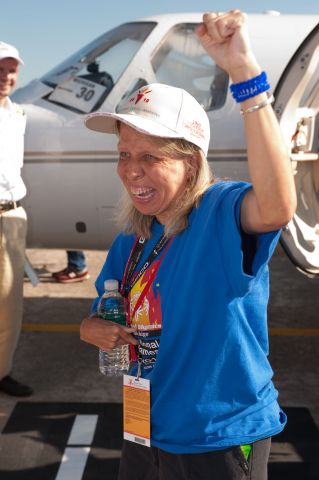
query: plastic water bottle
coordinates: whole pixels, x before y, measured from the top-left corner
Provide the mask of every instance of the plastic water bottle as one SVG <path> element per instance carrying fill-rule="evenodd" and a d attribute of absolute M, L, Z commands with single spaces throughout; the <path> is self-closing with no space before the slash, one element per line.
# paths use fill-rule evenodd
<path fill-rule="evenodd" d="M 118 290 L 119 286 L 118 280 L 110 279 L 104 282 L 104 293 L 99 302 L 97 310 L 99 318 L 112 321 L 121 325 L 126 325 L 126 315 L 124 299 Z M 111 352 L 107 352 L 101 349 L 99 351 L 99 368 L 101 373 L 108 376 L 120 376 L 128 372 L 130 363 L 129 345 L 124 345 L 119 347 L 114 348 Z"/>

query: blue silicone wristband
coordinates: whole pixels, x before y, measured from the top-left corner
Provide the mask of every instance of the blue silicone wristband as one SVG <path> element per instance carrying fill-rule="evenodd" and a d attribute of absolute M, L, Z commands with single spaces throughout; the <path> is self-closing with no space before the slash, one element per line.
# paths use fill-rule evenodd
<path fill-rule="evenodd" d="M 268 82 L 266 73 L 263 71 L 261 74 L 248 80 L 238 83 L 230 85 L 230 89 L 233 97 L 237 103 L 239 103 L 256 96 L 261 93 L 269 90 L 270 86 Z"/>

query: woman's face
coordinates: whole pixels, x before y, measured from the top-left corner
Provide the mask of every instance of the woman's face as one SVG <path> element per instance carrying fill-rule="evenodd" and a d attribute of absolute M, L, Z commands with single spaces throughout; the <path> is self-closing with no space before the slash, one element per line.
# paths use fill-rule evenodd
<path fill-rule="evenodd" d="M 117 170 L 118 174 L 128 193 L 136 209 L 141 213 L 147 215 L 155 216 L 160 223 L 164 224 L 169 217 L 178 199 L 186 188 L 187 180 L 191 173 L 191 168 L 184 159 L 176 157 L 172 158 L 161 152 L 160 147 L 153 142 L 151 137 L 140 133 L 128 126 L 122 123 L 120 129 L 118 146 L 119 158 Z"/>

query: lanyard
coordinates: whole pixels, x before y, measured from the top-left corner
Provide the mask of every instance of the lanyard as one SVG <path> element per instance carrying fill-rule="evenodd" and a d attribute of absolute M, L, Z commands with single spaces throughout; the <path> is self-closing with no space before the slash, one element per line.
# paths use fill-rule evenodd
<path fill-rule="evenodd" d="M 161 252 L 165 246 L 167 246 L 161 259 L 162 261 L 172 240 L 162 235 L 151 252 L 140 271 L 134 274 L 135 269 L 139 262 L 143 253 L 146 243 L 146 239 L 143 237 L 137 237 L 135 241 L 125 268 L 120 291 L 127 301 L 128 294 L 137 281 L 154 260 Z M 137 301 L 132 314 L 132 318 L 134 317 L 135 313 L 141 304 L 142 304 L 147 293 L 154 280 L 155 276 L 160 265 L 160 262 L 152 273 L 147 283 L 144 287 Z M 141 376 L 141 362 L 142 357 L 138 346 L 130 345 L 130 350 L 131 360 L 134 361 L 138 360 L 138 378 Z M 128 317 L 128 326 L 131 322 L 129 315 L 129 306 L 126 305 Z"/>
<path fill-rule="evenodd" d="M 170 243 L 172 239 L 169 239 L 163 234 L 158 241 L 152 250 L 141 269 L 135 275 L 134 272 L 141 258 L 147 241 L 144 237 L 137 237 L 133 246 L 127 263 L 125 269 L 123 277 L 121 284 L 121 293 L 127 298 L 130 291 L 135 284 L 154 260 L 161 252 L 164 248 L 164 247 Z"/>

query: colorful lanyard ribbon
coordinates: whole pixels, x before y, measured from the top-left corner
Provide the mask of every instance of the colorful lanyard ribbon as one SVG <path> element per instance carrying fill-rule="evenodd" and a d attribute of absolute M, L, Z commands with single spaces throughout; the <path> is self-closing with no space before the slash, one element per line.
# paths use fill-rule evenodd
<path fill-rule="evenodd" d="M 145 262 L 141 269 L 135 275 L 134 273 L 135 269 L 139 262 L 143 253 L 145 247 L 146 241 L 144 237 L 137 237 L 133 246 L 125 268 L 120 291 L 127 301 L 129 292 L 141 276 L 151 264 L 156 257 L 161 253 L 165 247 L 165 250 L 160 261 L 152 272 L 148 281 L 144 287 L 136 303 L 131 316 L 130 315 L 130 310 L 129 305 L 126 305 L 127 313 L 127 324 L 131 325 L 131 320 L 142 303 L 153 282 L 160 264 L 164 257 L 172 240 L 162 235 Z M 141 366 L 141 357 L 138 346 L 130 345 L 131 360 L 134 361 L 138 360 L 138 368 L 139 372 L 138 376 L 140 376 Z"/>
<path fill-rule="evenodd" d="M 132 288 L 144 273 L 154 260 L 162 251 L 164 247 L 169 245 L 172 240 L 173 239 L 169 239 L 163 234 L 158 241 L 152 250 L 141 269 L 136 273 L 134 273 L 137 266 L 142 256 L 147 240 L 143 237 L 137 237 L 133 246 L 127 263 L 125 269 L 122 281 L 120 290 L 123 296 L 127 298 L 129 293 Z M 144 287 L 143 291 L 146 289 Z"/>

